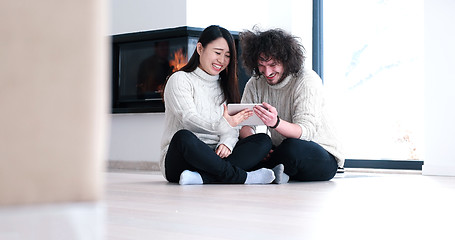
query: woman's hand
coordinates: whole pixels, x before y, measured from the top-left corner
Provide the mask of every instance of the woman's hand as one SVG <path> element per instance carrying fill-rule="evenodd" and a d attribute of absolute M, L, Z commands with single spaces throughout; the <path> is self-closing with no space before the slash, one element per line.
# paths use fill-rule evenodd
<path fill-rule="evenodd" d="M 215 151 L 218 156 L 222 158 L 226 158 L 227 157 L 231 154 L 231 150 L 225 145 L 224 144 L 220 144 L 216 150 L 217 151 Z"/>
<path fill-rule="evenodd" d="M 248 109 L 245 109 L 232 116 L 228 114 L 228 110 L 226 104 L 223 104 L 224 108 L 223 117 L 227 120 L 230 125 L 230 126 L 235 127 L 239 125 L 239 124 L 247 119 L 253 115 L 253 111 Z"/>
<path fill-rule="evenodd" d="M 277 112 L 276 108 L 265 102 L 261 103 L 264 107 L 259 106 L 255 106 L 254 108 L 254 112 L 262 121 L 266 126 L 275 126 L 278 120 L 277 115 L 278 115 Z"/>

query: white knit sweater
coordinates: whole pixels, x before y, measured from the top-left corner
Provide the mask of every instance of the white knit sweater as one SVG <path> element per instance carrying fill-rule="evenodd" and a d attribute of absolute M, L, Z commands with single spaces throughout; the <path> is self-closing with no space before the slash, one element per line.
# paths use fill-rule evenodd
<path fill-rule="evenodd" d="M 300 139 L 315 142 L 319 144 L 336 158 L 339 166 L 344 166 L 344 158 L 341 152 L 341 147 L 336 135 L 325 107 L 325 100 L 321 78 L 312 70 L 305 70 L 299 78 L 292 76 L 288 76 L 281 82 L 275 85 L 269 85 L 266 81 L 263 76 L 250 78 L 246 85 L 242 98 L 242 103 L 259 103 L 266 102 L 275 107 L 280 118 L 286 121 L 300 125 L 302 132 Z M 269 128 L 273 144 L 278 145 L 286 138 L 275 130 Z"/>
<path fill-rule="evenodd" d="M 223 116 L 223 94 L 219 80 L 219 75 L 213 76 L 208 74 L 198 67 L 195 71 L 189 73 L 181 71 L 174 73 L 169 79 L 166 85 L 164 93 L 165 111 L 165 129 L 162 137 L 161 146 L 160 170 L 165 177 L 165 168 L 164 164 L 165 158 L 171 139 L 178 130 L 185 129 L 191 131 L 201 140 L 214 148 L 221 144 L 225 144 L 232 151 L 238 140 L 238 129 L 230 126 Z"/>

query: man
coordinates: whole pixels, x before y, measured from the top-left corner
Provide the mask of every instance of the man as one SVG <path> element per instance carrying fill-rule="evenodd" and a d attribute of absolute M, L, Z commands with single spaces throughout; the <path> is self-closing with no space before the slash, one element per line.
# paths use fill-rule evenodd
<path fill-rule="evenodd" d="M 262 103 L 264 107 L 255 107 L 254 111 L 267 127 L 270 132 L 274 148 L 269 155 L 258 167 L 272 167 L 280 164 L 284 164 L 284 173 L 275 172 L 275 183 L 285 183 L 289 180 L 306 181 L 326 181 L 332 179 L 336 174 L 338 167 L 343 167 L 344 159 L 340 149 L 340 145 L 338 141 L 325 108 L 325 101 L 323 90 L 322 80 L 314 71 L 304 68 L 304 49 L 295 37 L 280 29 L 267 30 L 269 31 L 241 32 L 240 37 L 244 67 L 254 74 L 246 84 L 241 103 Z M 255 134 L 255 126 L 243 126 L 240 132 L 240 139 Z"/>

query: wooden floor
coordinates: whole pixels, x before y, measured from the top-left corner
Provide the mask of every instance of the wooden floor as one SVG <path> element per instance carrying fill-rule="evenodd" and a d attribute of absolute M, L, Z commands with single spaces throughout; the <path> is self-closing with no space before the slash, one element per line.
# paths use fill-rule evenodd
<path fill-rule="evenodd" d="M 278 240 L 301 239 L 455 239 L 455 177 L 439 177 L 423 176 L 416 172 L 403 174 L 389 173 L 369 173 L 356 171 L 337 175 L 333 180 L 325 182 L 292 183 L 280 185 L 213 185 L 183 186 L 167 183 L 159 172 L 139 173 L 111 172 L 107 173 L 107 192 L 105 198 L 107 213 L 106 239 L 112 240 L 129 239 L 135 240 L 148 239 L 270 239 Z"/>

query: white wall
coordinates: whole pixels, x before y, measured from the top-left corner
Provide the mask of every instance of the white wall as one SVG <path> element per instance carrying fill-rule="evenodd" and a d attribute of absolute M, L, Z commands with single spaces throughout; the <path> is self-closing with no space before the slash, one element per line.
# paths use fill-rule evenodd
<path fill-rule="evenodd" d="M 157 162 L 159 158 L 160 146 L 160 141 L 164 128 L 164 113 L 144 113 L 140 114 L 112 114 L 112 123 L 111 140 L 110 145 L 111 147 L 109 159 L 111 160 L 132 161 L 152 161 Z"/>
<path fill-rule="evenodd" d="M 241 31 L 245 29 L 251 29 L 256 24 L 262 29 L 279 27 L 287 30 L 300 37 L 307 51 L 307 66 L 311 66 L 312 0 L 301 1 L 297 0 L 268 1 L 252 0 L 247 1 L 241 0 L 233 0 L 216 4 L 212 1 L 204 0 L 173 0 L 169 1 L 155 0 L 110 0 L 111 6 L 111 26 L 110 35 L 182 26 L 198 27 L 203 28 L 213 24 L 219 25 L 233 31 Z M 154 114 L 112 114 L 110 148 L 109 161 L 150 162 L 159 162 L 159 150 L 160 140 L 164 125 L 164 113 Z"/>
<path fill-rule="evenodd" d="M 160 141 L 164 125 L 164 113 L 155 113 L 153 114 L 111 114 L 111 129 L 109 159 L 111 161 L 148 162 L 159 162 L 159 157 Z M 111 6 L 111 18 L 110 35 L 177 27 L 182 26 L 186 26 L 186 0 L 173 0 L 169 1 L 153 0 L 110 0 Z"/>
<path fill-rule="evenodd" d="M 455 77 L 454 73 L 455 55 L 455 29 L 449 25 L 455 21 L 455 16 L 453 12 L 455 9 L 455 2 L 451 0 L 429 0 L 425 2 L 425 84 L 425 103 L 426 121 L 425 126 L 426 138 L 426 147 L 423 170 L 423 174 L 428 175 L 444 175 L 455 176 L 455 113 L 453 104 L 455 103 L 455 95 L 453 92 L 455 88 Z"/>
<path fill-rule="evenodd" d="M 170 0 L 166 1 L 152 0 L 110 0 L 111 20 L 111 27 L 110 34 L 112 35 L 124 33 L 136 32 L 167 28 L 179 27 L 180 26 L 185 26 L 187 17 L 186 4 L 186 0 Z"/>
<path fill-rule="evenodd" d="M 216 8 L 206 0 L 187 0 L 187 22 L 188 26 L 194 26 L 204 28 L 213 24 L 222 26 L 232 31 L 236 31 L 251 30 L 254 25 L 264 30 L 270 28 L 281 28 L 286 30 L 301 38 L 303 44 L 307 51 L 307 60 L 306 65 L 311 67 L 312 27 L 312 0 L 282 0 L 278 1 L 274 0 L 230 0 L 223 5 L 223 8 Z"/>

